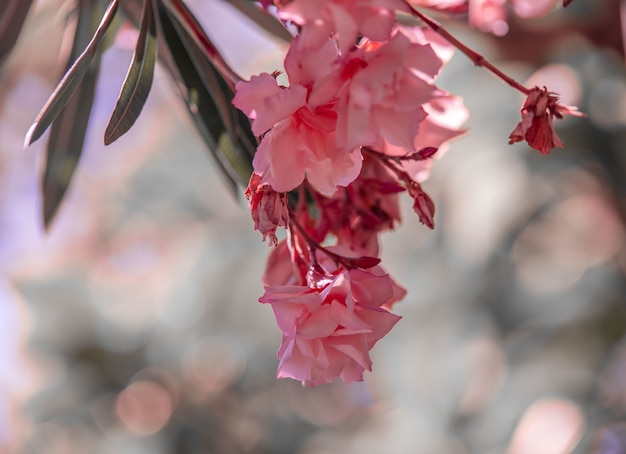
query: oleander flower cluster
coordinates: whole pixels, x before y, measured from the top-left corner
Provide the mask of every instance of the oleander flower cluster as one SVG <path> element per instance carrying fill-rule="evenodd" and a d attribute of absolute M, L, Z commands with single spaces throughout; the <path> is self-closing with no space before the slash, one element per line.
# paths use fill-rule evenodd
<path fill-rule="evenodd" d="M 347 383 L 362 380 L 364 371 L 371 370 L 370 349 L 401 318 L 391 313 L 392 306 L 406 293 L 379 264 L 379 233 L 394 228 L 400 221 L 399 194 L 406 191 L 413 200 L 416 213 L 426 226 L 434 228 L 434 203 L 422 187 L 434 158 L 440 156 L 449 140 L 459 135 L 467 114 L 461 100 L 438 88 L 433 81 L 451 54 L 450 46 L 428 29 L 401 27 L 396 21 L 396 10 L 406 10 L 405 2 L 394 0 L 318 1 L 293 0 L 278 10 L 280 17 L 298 25 L 300 31 L 291 44 L 283 65 L 288 84 L 279 83 L 280 73 L 254 75 L 249 81 L 238 83 L 234 104 L 252 120 L 252 129 L 260 142 L 253 162 L 254 172 L 246 192 L 256 227 L 275 248 L 268 261 L 264 282 L 266 291 L 259 301 L 271 305 L 283 337 L 279 352 L 278 377 L 290 377 L 312 385 L 327 383 L 338 377 Z M 277 228 L 287 229 L 287 238 L 278 242 Z"/>
<path fill-rule="evenodd" d="M 255 227 L 273 247 L 264 278 L 265 292 L 260 301 L 271 306 L 283 338 L 278 353 L 278 377 L 289 377 L 314 386 L 340 379 L 347 383 L 363 380 L 364 371 L 371 371 L 370 349 L 401 319 L 390 310 L 406 293 L 380 265 L 379 234 L 395 228 L 401 220 L 399 198 L 405 192 L 412 199 L 414 211 L 425 227 L 434 228 L 435 204 L 422 186 L 434 161 L 444 153 L 449 141 L 462 133 L 462 126 L 468 115 L 461 99 L 435 86 L 435 78 L 452 56 L 452 46 L 437 33 L 437 27 L 401 26 L 397 20 L 398 14 L 416 15 L 412 5 L 402 0 L 289 0 L 275 3 L 279 18 L 298 29 L 284 60 L 284 71 L 259 74 L 237 84 L 233 104 L 250 118 L 252 130 L 259 142 L 253 162 L 254 171 L 246 192 Z M 522 110 L 522 121 L 510 136 L 511 142 L 525 140 L 543 153 L 562 145 L 552 128 L 552 119 L 575 111 L 557 104 L 555 95 L 545 90 L 520 88 L 528 98 Z M 504 2 L 440 0 L 414 0 L 411 4 L 444 11 L 461 12 Z M 286 238 L 278 240 L 277 229 L 286 229 Z"/>

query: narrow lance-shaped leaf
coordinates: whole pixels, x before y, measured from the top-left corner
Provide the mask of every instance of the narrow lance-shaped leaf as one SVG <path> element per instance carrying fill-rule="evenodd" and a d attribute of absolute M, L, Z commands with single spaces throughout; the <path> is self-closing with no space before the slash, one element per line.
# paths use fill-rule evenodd
<path fill-rule="evenodd" d="M 227 63 L 212 44 L 195 17 L 181 0 L 173 0 L 177 5 L 177 12 L 183 12 L 183 19 L 187 24 L 186 28 L 181 25 L 180 31 L 184 43 L 192 56 L 192 60 L 201 73 L 211 96 L 216 105 L 219 114 L 230 137 L 238 145 L 233 152 L 246 153 L 251 161 L 256 151 L 257 141 L 251 130 L 250 121 L 245 114 L 233 106 L 232 101 L 234 94 L 234 82 L 242 79 L 229 67 L 224 68 Z M 195 30 L 199 36 L 190 36 L 190 30 Z M 248 183 L 249 175 L 246 175 L 244 185 Z M 218 52 L 212 56 L 211 52 Z"/>
<path fill-rule="evenodd" d="M 113 21 L 118 6 L 119 0 L 112 0 L 109 5 L 102 19 L 91 40 L 85 49 L 67 72 L 48 100 L 43 108 L 26 134 L 24 146 L 26 148 L 40 137 L 64 108 L 87 72 L 90 64 L 97 52 L 98 47 L 102 40 L 105 33 Z"/>
<path fill-rule="evenodd" d="M 249 158 L 251 167 L 251 161 L 256 151 L 257 141 L 251 129 L 250 121 L 244 113 L 233 106 L 232 101 L 234 94 L 234 83 L 241 79 L 228 65 L 217 49 L 212 43 L 193 14 L 181 0 L 165 0 L 166 5 L 172 4 L 176 6 L 169 8 L 170 12 L 175 11 L 174 20 L 182 13 L 181 19 L 185 22 L 184 26 L 176 21 L 185 47 L 189 50 L 193 62 L 200 72 L 229 135 L 228 139 L 235 144 L 232 158 L 240 158 L 245 154 Z M 245 174 L 244 186 L 248 184 L 249 174 Z M 193 37 L 190 31 L 194 31 Z"/>
<path fill-rule="evenodd" d="M 231 101 L 234 94 L 230 86 L 219 73 L 194 39 L 167 7 L 159 3 L 159 18 L 163 37 L 167 44 L 166 52 L 160 54 L 167 68 L 182 89 L 180 90 L 198 130 L 208 145 L 213 155 L 218 161 L 235 188 L 236 183 L 246 186 L 252 171 L 252 160 L 256 147 L 256 140 L 250 129 L 250 121 L 231 105 Z"/>
<path fill-rule="evenodd" d="M 235 84 L 241 79 L 232 69 L 225 60 L 218 49 L 205 33 L 202 27 L 191 11 L 182 0 L 161 0 L 161 4 L 165 6 L 178 27 L 182 27 L 184 33 L 183 38 L 192 40 L 197 48 L 204 54 L 209 61 L 212 67 L 216 69 L 222 76 L 222 80 L 234 89 Z"/>
<path fill-rule="evenodd" d="M 52 125 L 48 143 L 44 171 L 42 177 L 43 213 L 44 226 L 48 228 L 57 211 L 70 183 L 81 155 L 92 106 L 94 100 L 99 71 L 101 52 L 98 52 L 87 67 L 86 73 L 75 90 L 75 95 L 70 97 L 67 103 Z M 91 0 L 81 0 L 78 6 L 78 21 L 69 58 L 70 63 L 79 55 L 90 40 L 100 18 L 97 3 Z"/>
<path fill-rule="evenodd" d="M 0 65 L 16 43 L 25 20 L 33 0 L 0 0 Z"/>
<path fill-rule="evenodd" d="M 104 143 L 108 145 L 127 132 L 132 126 L 140 114 L 149 94 L 152 84 L 157 54 L 156 26 L 153 0 L 144 0 L 143 13 L 138 39 L 131 64 L 115 107 L 105 132 Z"/>

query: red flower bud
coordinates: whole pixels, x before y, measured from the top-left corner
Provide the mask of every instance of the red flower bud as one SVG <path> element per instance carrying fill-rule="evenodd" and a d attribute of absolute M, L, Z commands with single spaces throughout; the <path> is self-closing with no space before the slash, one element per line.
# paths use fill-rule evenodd
<path fill-rule="evenodd" d="M 249 201 L 250 208 L 252 217 L 255 224 L 255 229 L 262 232 L 264 241 L 268 236 L 270 245 L 277 245 L 277 239 L 275 234 L 277 227 L 287 227 L 289 216 L 286 193 L 279 193 L 275 191 L 268 184 L 260 184 L 261 178 L 258 174 L 253 174 L 250 180 L 249 185 L 245 193 L 246 197 Z"/>

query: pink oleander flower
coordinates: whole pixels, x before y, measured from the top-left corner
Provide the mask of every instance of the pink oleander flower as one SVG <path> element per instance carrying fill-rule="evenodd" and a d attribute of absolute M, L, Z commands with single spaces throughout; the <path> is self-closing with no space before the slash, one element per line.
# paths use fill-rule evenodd
<path fill-rule="evenodd" d="M 563 144 L 554 130 L 553 121 L 554 117 L 561 119 L 563 115 L 584 116 L 584 114 L 578 111 L 576 107 L 565 106 L 558 104 L 558 95 L 550 92 L 545 88 L 534 87 L 530 92 L 521 110 L 522 119 L 511 133 L 509 139 L 509 144 L 525 140 L 531 148 L 538 150 L 544 155 L 548 154 L 554 147 L 563 148 Z"/>
<path fill-rule="evenodd" d="M 279 227 L 287 227 L 289 220 L 289 213 L 286 193 L 276 193 L 270 186 L 265 184 L 261 184 L 261 177 L 253 173 L 250 180 L 249 185 L 245 193 L 246 197 L 249 201 L 250 210 L 255 226 L 255 230 L 260 231 L 263 235 L 263 240 L 269 237 L 269 245 L 277 245 L 276 230 Z"/>
<path fill-rule="evenodd" d="M 389 39 L 392 30 L 396 22 L 395 10 L 407 10 L 403 0 L 293 0 L 283 3 L 278 12 L 279 16 L 284 20 L 290 20 L 302 26 L 301 34 L 308 47 L 316 47 L 331 35 L 337 40 L 341 53 L 346 53 L 355 46 L 360 35 L 375 41 L 385 41 Z"/>
<path fill-rule="evenodd" d="M 326 85 L 320 88 L 321 93 L 335 91 L 338 97 L 337 114 L 337 146 L 349 149 L 361 146 L 370 146 L 381 149 L 385 141 L 412 151 L 414 137 L 418 134 L 419 125 L 427 116 L 422 106 L 441 94 L 431 82 L 442 66 L 442 62 L 430 46 L 413 43 L 398 30 L 390 41 L 380 45 L 372 43 L 352 52 L 348 61 L 344 61 L 339 71 L 325 80 Z M 328 85 L 337 87 L 332 91 Z M 312 102 L 318 102 L 313 97 Z"/>
<path fill-rule="evenodd" d="M 338 377 L 346 383 L 361 381 L 365 370 L 371 371 L 370 351 L 378 340 L 388 333 L 400 318 L 386 310 L 399 296 L 396 291 L 397 286 L 387 274 L 355 269 L 337 269 L 320 289 L 307 286 L 288 286 L 268 287 L 259 301 L 272 305 L 278 326 L 282 333 L 282 342 L 277 354 L 280 361 L 277 374 L 278 378 L 289 377 L 314 386 L 331 382 Z"/>
<path fill-rule="evenodd" d="M 252 119 L 252 130 L 255 135 L 262 137 L 253 161 L 254 172 L 261 177 L 261 183 L 270 185 L 276 192 L 289 192 L 302 183 L 305 177 L 321 193 L 332 194 L 338 185 L 345 186 L 355 179 L 361 168 L 361 156 L 358 150 L 347 150 L 337 146 L 335 132 L 337 117 L 334 107 L 335 100 L 331 97 L 312 105 L 308 99 L 318 80 L 330 72 L 331 65 L 337 57 L 337 49 L 329 38 L 324 45 L 315 49 L 304 48 L 299 38 L 295 38 L 285 59 L 285 68 L 291 84 L 287 87 L 279 86 L 274 76 L 266 73 L 252 77 L 249 82 L 238 82 L 233 104 Z"/>

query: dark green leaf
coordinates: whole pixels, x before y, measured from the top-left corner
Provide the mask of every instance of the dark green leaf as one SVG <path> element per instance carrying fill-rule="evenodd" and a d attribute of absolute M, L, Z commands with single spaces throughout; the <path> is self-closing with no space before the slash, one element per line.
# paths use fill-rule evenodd
<path fill-rule="evenodd" d="M 218 72 L 206 52 L 190 34 L 189 29 L 202 30 L 197 22 L 184 26 L 168 7 L 159 2 L 159 17 L 162 34 L 166 44 L 164 51 L 159 54 L 166 67 L 178 83 L 181 93 L 198 130 L 234 187 L 238 182 L 246 187 L 252 171 L 252 160 L 256 147 L 256 140 L 250 129 L 250 122 L 242 113 L 231 104 L 234 93 L 230 83 Z M 194 17 L 189 11 L 184 10 L 185 17 Z M 208 41 L 207 37 L 203 35 L 202 39 Z"/>
<path fill-rule="evenodd" d="M 94 97 L 99 71 L 101 53 L 99 51 L 87 66 L 84 75 L 77 85 L 74 96 L 70 97 L 62 110 L 52 125 L 47 150 L 44 172 L 42 178 L 43 212 L 44 226 L 48 228 L 56 213 L 69 185 L 81 155 Z M 82 0 L 79 4 L 79 16 L 72 49 L 69 58 L 70 63 L 78 56 L 90 40 L 99 20 L 99 9 L 96 2 L 89 0 Z"/>
<path fill-rule="evenodd" d="M 101 21 L 88 45 L 65 74 L 63 78 L 52 94 L 28 131 L 25 140 L 25 148 L 38 139 L 61 112 L 76 90 L 88 71 L 92 60 L 97 53 L 98 47 L 105 33 L 113 21 L 118 6 L 119 0 L 112 0 L 109 5 Z"/>
<path fill-rule="evenodd" d="M 115 108 L 105 132 L 104 141 L 106 145 L 110 144 L 130 129 L 140 114 L 148 96 L 152 84 L 157 53 L 156 30 L 155 17 L 152 0 L 144 0 L 143 15 L 138 40 L 132 61 Z"/>
<path fill-rule="evenodd" d="M 0 65 L 12 49 L 16 42 L 33 0 L 0 0 Z"/>

